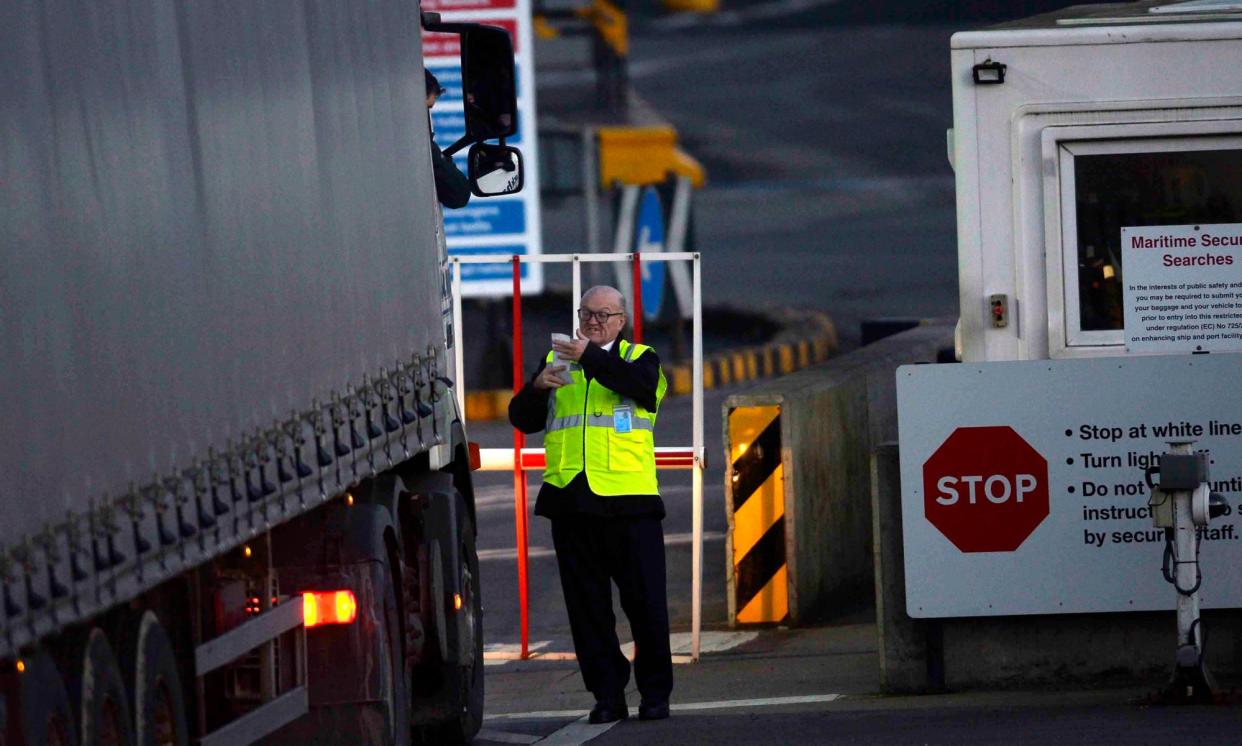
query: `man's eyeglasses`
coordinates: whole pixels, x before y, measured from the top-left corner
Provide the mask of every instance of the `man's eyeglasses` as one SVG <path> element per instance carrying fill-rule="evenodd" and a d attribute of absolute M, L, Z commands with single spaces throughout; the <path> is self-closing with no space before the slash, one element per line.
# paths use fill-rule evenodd
<path fill-rule="evenodd" d="M 590 311 L 592 310 L 580 308 L 577 313 L 580 321 L 584 322 L 591 320 L 601 324 L 606 323 L 612 316 L 623 316 L 625 312 Z"/>

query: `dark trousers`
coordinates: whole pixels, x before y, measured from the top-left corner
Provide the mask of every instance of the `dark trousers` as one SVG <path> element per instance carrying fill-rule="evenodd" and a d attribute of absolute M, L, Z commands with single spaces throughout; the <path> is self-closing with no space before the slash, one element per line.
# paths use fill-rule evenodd
<path fill-rule="evenodd" d="M 618 586 L 621 605 L 630 623 L 635 646 L 634 675 L 639 692 L 645 701 L 667 702 L 673 683 L 666 591 L 665 560 L 662 526 L 659 518 L 607 518 L 577 515 L 552 519 L 552 533 L 577 659 L 586 686 L 600 702 L 617 703 L 624 701 L 624 692 L 630 678 L 630 665 L 620 649 L 612 603 L 611 581 Z"/>

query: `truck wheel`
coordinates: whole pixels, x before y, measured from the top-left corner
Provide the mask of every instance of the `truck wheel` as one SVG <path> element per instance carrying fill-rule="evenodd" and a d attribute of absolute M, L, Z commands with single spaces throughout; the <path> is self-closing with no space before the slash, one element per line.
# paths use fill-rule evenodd
<path fill-rule="evenodd" d="M 20 691 L 23 726 L 28 746 L 75 746 L 77 742 L 73 711 L 63 680 L 50 656 L 42 652 L 24 661 L 27 669 L 20 675 Z"/>
<path fill-rule="evenodd" d="M 411 703 L 405 664 L 404 639 L 400 624 L 400 616 L 403 612 L 398 605 L 396 591 L 396 578 L 393 569 L 394 558 L 390 552 L 386 578 L 384 605 L 384 644 L 388 657 L 388 677 L 386 698 L 393 745 L 398 746 L 409 746 L 412 734 L 410 718 Z"/>
<path fill-rule="evenodd" d="M 484 686 L 482 611 L 479 578 L 479 568 L 474 527 L 463 498 L 454 490 L 461 557 L 463 561 L 458 569 L 458 586 L 461 590 L 462 602 L 460 609 L 448 612 L 451 627 L 460 614 L 465 616 L 460 627 L 462 635 L 451 635 L 447 660 L 440 661 L 441 692 L 447 701 L 449 711 L 455 713 L 454 717 L 439 723 L 425 733 L 424 743 L 468 743 L 480 730 L 483 718 Z M 459 650 L 469 650 L 469 664 L 459 665 Z M 450 598 L 447 608 L 451 611 L 455 605 Z"/>
<path fill-rule="evenodd" d="M 76 694 L 79 707 L 82 741 L 87 746 L 133 746 L 134 740 L 127 694 L 116 659 L 104 633 L 98 628 L 92 628 L 87 638 L 80 656 L 74 659 L 80 667 L 80 672 L 71 689 Z"/>
<path fill-rule="evenodd" d="M 189 729 L 181 678 L 170 639 L 154 613 L 149 610 L 144 612 L 138 623 L 135 637 L 131 645 L 123 647 L 122 659 L 128 682 L 132 683 L 134 717 L 137 746 L 184 746 L 189 744 Z"/>

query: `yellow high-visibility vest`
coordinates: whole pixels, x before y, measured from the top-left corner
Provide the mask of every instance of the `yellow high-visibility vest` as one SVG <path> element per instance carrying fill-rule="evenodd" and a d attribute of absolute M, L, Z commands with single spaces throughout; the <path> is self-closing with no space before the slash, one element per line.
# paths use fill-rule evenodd
<path fill-rule="evenodd" d="M 544 482 L 559 487 L 565 487 L 585 468 L 589 488 L 598 496 L 658 495 L 654 448 L 654 429 L 657 414 L 609 389 L 596 380 L 587 381 L 580 365 L 572 362 L 568 370 L 573 384 L 559 387 L 549 399 L 544 442 L 546 458 Z M 650 347 L 618 340 L 620 357 L 628 364 L 636 360 Z M 656 397 L 657 409 L 668 387 L 662 368 L 659 373 Z M 554 356 L 550 351 L 545 361 L 550 365 Z M 630 417 L 625 417 L 625 407 L 629 407 Z"/>

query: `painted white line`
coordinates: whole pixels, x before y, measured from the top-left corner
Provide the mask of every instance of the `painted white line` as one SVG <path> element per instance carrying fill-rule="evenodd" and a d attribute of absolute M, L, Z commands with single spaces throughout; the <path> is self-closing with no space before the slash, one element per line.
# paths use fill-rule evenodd
<path fill-rule="evenodd" d="M 504 653 L 508 652 L 517 653 L 522 649 L 520 643 L 490 643 L 485 646 L 485 654 L 492 653 Z M 545 640 L 539 641 L 528 642 L 528 651 L 537 651 L 549 645 L 552 641 Z"/>
<path fill-rule="evenodd" d="M 576 655 L 571 652 L 561 652 L 550 651 L 546 652 L 530 652 L 527 660 L 552 661 L 559 661 L 576 660 Z M 521 660 L 521 656 L 520 652 L 502 652 L 484 653 L 484 659 L 485 665 L 502 665 L 508 662 Z"/>
<path fill-rule="evenodd" d="M 701 634 L 700 654 L 724 652 L 757 638 L 759 632 L 753 631 L 708 631 Z M 503 643 L 487 645 L 484 655 L 484 665 L 497 666 L 521 659 L 520 644 Z M 687 632 L 679 632 L 670 634 L 670 646 L 675 665 L 691 663 L 692 634 Z M 528 644 L 529 660 L 552 661 L 576 661 L 576 655 L 571 652 L 543 651 L 550 641 L 540 641 Z M 623 643 L 620 650 L 632 662 L 634 654 L 634 642 Z"/>
<path fill-rule="evenodd" d="M 572 722 L 537 743 L 546 746 L 578 746 L 591 740 L 601 735 L 617 725 L 621 721 L 615 721 L 610 723 L 594 725 L 589 723 L 586 716 Z"/>
<path fill-rule="evenodd" d="M 522 744 L 532 744 L 540 740 L 542 737 L 526 734 L 522 734 L 510 733 L 486 729 L 482 729 L 474 736 L 475 740 L 489 741 L 501 743 Z"/>
<path fill-rule="evenodd" d="M 580 718 L 589 715 L 589 710 L 581 709 L 577 710 L 545 711 L 536 711 L 524 713 L 509 713 L 484 716 L 484 722 L 501 721 L 538 720 L 543 719 L 561 719 Z"/>
<path fill-rule="evenodd" d="M 517 557 L 517 548 L 504 548 L 502 549 L 494 549 L 478 550 L 479 561 L 495 561 L 500 560 L 515 561 Z M 692 533 L 686 533 L 670 534 L 665 536 L 665 546 L 677 546 L 690 544 L 693 539 Z M 553 548 L 538 546 L 532 546 L 527 549 L 527 558 L 531 559 L 554 556 L 555 552 Z M 725 537 L 724 532 L 708 531 L 703 534 L 703 541 L 722 541 Z"/>
<path fill-rule="evenodd" d="M 758 631 L 750 631 L 706 631 L 701 633 L 700 654 L 723 652 L 758 638 Z M 687 632 L 679 632 L 670 634 L 670 647 L 674 656 L 687 656 L 685 659 L 688 663 L 688 655 L 692 652 L 692 634 Z M 629 660 L 633 661 L 634 642 L 627 642 L 621 646 L 622 652 Z"/>
<path fill-rule="evenodd" d="M 803 704 L 826 703 L 841 699 L 844 695 L 836 694 L 824 694 L 820 695 L 807 695 L 797 696 L 709 702 L 676 704 L 669 705 L 671 711 L 697 711 L 723 709 L 743 709 L 757 707 L 780 706 Z"/>
<path fill-rule="evenodd" d="M 764 698 L 692 703 L 675 703 L 670 706 L 670 711 L 685 712 L 727 709 L 744 709 L 762 707 L 826 703 L 843 699 L 846 695 L 836 694 L 819 694 L 784 697 Z M 485 716 L 485 721 L 514 721 L 579 717 L 588 714 L 588 710 L 564 710 L 560 711 L 536 711 L 524 713 L 509 713 Z"/>
<path fill-rule="evenodd" d="M 480 562 L 489 561 L 502 560 L 515 561 L 517 557 L 517 552 L 516 548 L 511 548 L 478 550 L 478 558 Z M 533 559 L 546 557 L 550 557 L 555 555 L 554 549 L 548 547 L 538 546 L 528 547 L 527 554 L 528 559 Z"/>

